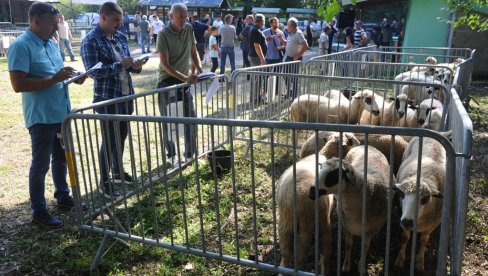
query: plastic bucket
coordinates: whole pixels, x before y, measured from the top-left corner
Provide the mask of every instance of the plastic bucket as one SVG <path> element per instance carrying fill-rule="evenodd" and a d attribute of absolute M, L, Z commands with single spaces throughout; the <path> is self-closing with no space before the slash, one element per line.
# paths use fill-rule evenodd
<path fill-rule="evenodd" d="M 209 165 L 213 173 L 214 167 L 214 161 L 215 163 L 215 173 L 219 175 L 226 171 L 230 170 L 232 165 L 232 152 L 228 150 L 214 150 L 216 151 L 207 153 L 207 159 L 209 163 Z"/>

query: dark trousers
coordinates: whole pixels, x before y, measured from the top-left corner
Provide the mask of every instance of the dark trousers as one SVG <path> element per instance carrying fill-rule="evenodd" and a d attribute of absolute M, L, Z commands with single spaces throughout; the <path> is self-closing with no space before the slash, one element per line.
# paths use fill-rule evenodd
<path fill-rule="evenodd" d="M 214 72 L 214 74 L 219 65 L 218 61 L 218 57 L 213 57 L 211 58 L 212 62 L 212 65 L 211 72 Z"/>
<path fill-rule="evenodd" d="M 157 35 L 159 34 L 153 34 L 152 37 L 153 35 L 153 39 L 152 44 L 156 45 L 157 41 Z"/>
<path fill-rule="evenodd" d="M 199 52 L 200 61 L 203 61 L 204 60 L 205 52 L 205 44 L 203 43 L 199 43 L 196 45 L 197 49 L 198 54 Z"/>
<path fill-rule="evenodd" d="M 250 67 L 251 65 L 248 54 L 250 54 L 248 53 L 250 52 L 242 50 L 244 51 L 242 51 L 243 59 L 243 67 Z"/>
<path fill-rule="evenodd" d="M 175 116 L 178 114 L 168 114 L 167 106 L 168 104 L 183 100 L 183 117 L 196 117 L 196 113 L 193 102 L 193 97 L 190 92 L 188 87 L 182 89 L 167 91 L 159 94 L 158 103 L 161 116 Z M 186 158 L 191 158 L 195 152 L 197 129 L 195 125 L 184 124 L 185 150 L 184 154 Z M 163 138 L 165 141 L 167 153 L 167 157 L 172 157 L 177 154 L 174 142 L 167 131 L 163 131 Z M 157 88 L 163 88 L 182 83 L 182 82 L 175 78 L 170 77 L 158 83 Z"/>
<path fill-rule="evenodd" d="M 287 93 L 287 97 L 293 99 L 297 98 L 298 92 L 298 78 L 290 77 L 291 78 L 287 78 L 286 82 L 288 87 Z M 298 64 L 294 64 L 289 66 L 286 73 L 293 74 L 298 74 L 299 70 Z M 285 62 L 293 61 L 293 57 L 287 56 L 286 55 Z M 303 57 L 300 57 L 299 60 L 302 60 Z"/>
<path fill-rule="evenodd" d="M 102 143 L 99 154 L 101 177 L 102 183 L 108 181 L 110 169 L 115 174 L 121 175 L 124 171 L 121 163 L 123 158 L 124 146 L 128 133 L 128 123 L 123 121 L 101 121 Z M 128 103 L 120 103 L 116 105 L 110 105 L 97 108 L 94 110 L 99 114 L 132 114 L 132 102 Z M 116 144 L 120 143 L 120 147 Z M 131 105 L 129 107 L 125 104 Z"/>
<path fill-rule="evenodd" d="M 36 124 L 28 128 L 31 139 L 32 161 L 29 173 L 29 190 L 31 205 L 34 215 L 46 210 L 45 189 L 45 177 L 49 169 L 49 163 L 51 163 L 52 174 L 55 190 L 54 196 L 60 203 L 69 196 L 69 188 L 66 180 L 67 170 L 67 165 L 64 152 L 59 139 L 56 134 L 61 132 L 61 122 L 54 124 Z"/>

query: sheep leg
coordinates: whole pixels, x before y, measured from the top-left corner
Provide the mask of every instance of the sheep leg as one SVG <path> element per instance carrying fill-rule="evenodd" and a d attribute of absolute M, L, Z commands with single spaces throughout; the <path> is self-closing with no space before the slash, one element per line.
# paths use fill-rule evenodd
<path fill-rule="evenodd" d="M 403 229 L 402 230 L 401 244 L 400 249 L 398 255 L 395 262 L 395 266 L 399 267 L 403 267 L 405 258 L 405 253 L 408 242 L 410 238 L 410 231 Z"/>
<path fill-rule="evenodd" d="M 297 262 L 295 265 L 296 268 L 302 268 L 306 260 L 312 244 L 314 236 L 313 233 L 314 233 L 315 223 L 308 221 L 300 220 L 299 222 L 300 228 L 298 232 L 297 243 L 296 248 L 297 248 L 296 252 L 297 256 Z M 293 245 L 293 241 L 291 244 Z"/>
<path fill-rule="evenodd" d="M 366 236 L 365 246 L 364 255 L 360 257 L 359 265 L 363 263 L 363 257 L 364 259 L 364 272 L 366 275 L 367 267 L 367 258 L 370 245 L 371 239 L 372 239 L 372 235 L 368 235 L 370 236 Z M 358 270 L 361 274 L 361 268 L 360 268 Z"/>
<path fill-rule="evenodd" d="M 280 266 L 285 267 L 291 267 L 293 256 L 292 251 L 293 253 L 293 229 L 291 232 L 281 229 L 279 235 L 280 239 L 280 249 L 282 257 L 281 261 Z"/>
<path fill-rule="evenodd" d="M 325 225 L 321 227 L 321 265 L 321 274 L 324 275 L 328 275 L 329 268 L 329 264 L 331 252 L 331 247 L 332 231 L 331 227 L 330 222 L 328 219 L 325 223 Z"/>
<path fill-rule="evenodd" d="M 346 272 L 344 273 L 350 272 L 351 260 L 351 251 L 353 243 L 353 238 L 352 234 L 346 231 L 345 232 L 345 257 L 342 268 L 342 272 Z"/>
<path fill-rule="evenodd" d="M 420 242 L 419 253 L 418 253 L 416 261 L 416 267 L 415 267 L 417 271 L 422 272 L 424 269 L 424 257 L 427 246 L 429 241 L 430 235 L 431 232 L 426 232 L 428 231 L 421 233 Z"/>

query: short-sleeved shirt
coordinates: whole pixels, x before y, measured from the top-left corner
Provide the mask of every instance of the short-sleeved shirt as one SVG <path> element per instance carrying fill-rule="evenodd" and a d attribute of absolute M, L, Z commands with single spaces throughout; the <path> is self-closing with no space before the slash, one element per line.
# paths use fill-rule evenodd
<path fill-rule="evenodd" d="M 363 35 L 367 35 L 366 34 L 363 29 L 359 29 L 354 32 L 354 47 L 358 47 L 360 46 L 360 42 Z"/>
<path fill-rule="evenodd" d="M 215 36 L 213 35 L 211 35 L 209 39 L 209 56 L 212 58 L 218 58 L 218 54 L 217 50 L 213 49 L 212 50 L 212 45 L 217 45 L 217 40 Z"/>
<path fill-rule="evenodd" d="M 32 78 L 43 78 L 55 75 L 58 71 L 64 67 L 57 44 L 52 39 L 45 41 L 43 40 L 29 29 L 26 32 L 14 40 L 9 49 L 8 54 L 8 71 L 20 71 L 26 73 Z M 48 124 L 61 123 L 71 110 L 68 88 L 61 81 L 46 88 L 32 92 L 22 92 L 22 105 L 25 123 L 27 128 L 39 123 L 42 124 Z"/>
<path fill-rule="evenodd" d="M 163 29 L 164 25 L 164 23 L 160 20 L 156 20 L 151 23 L 151 25 L 153 29 L 153 34 L 157 34 Z"/>
<path fill-rule="evenodd" d="M 157 47 L 160 52 L 167 52 L 169 55 L 169 65 L 173 67 L 176 70 L 184 74 L 188 74 L 189 68 L 189 63 L 191 54 L 191 50 L 194 45 L 196 45 L 196 40 L 194 36 L 193 29 L 191 25 L 187 23 L 180 32 L 175 32 L 172 25 L 165 28 L 159 33 L 157 41 Z M 163 67 L 159 65 L 159 82 L 171 76 L 161 68 Z"/>
<path fill-rule="evenodd" d="M 254 43 L 259 43 L 261 47 L 264 56 L 266 57 L 267 53 L 267 45 L 265 37 L 261 29 L 256 25 L 254 25 L 250 32 L 249 39 L 250 47 L 249 56 L 252 57 L 258 57 L 254 45 Z"/>
<path fill-rule="evenodd" d="M 149 23 L 147 20 L 141 20 L 141 23 L 140 21 L 139 25 L 141 29 L 141 35 L 149 35 L 149 29 L 148 31 Z"/>
<path fill-rule="evenodd" d="M 192 25 L 194 31 L 194 35 L 197 42 L 197 44 L 205 44 L 205 35 L 204 37 L 205 32 L 208 28 L 208 25 L 200 22 L 199 22 L 194 21 L 189 23 Z"/>
<path fill-rule="evenodd" d="M 219 33 L 221 36 L 221 47 L 233 47 L 234 45 L 234 39 L 236 34 L 236 30 L 234 26 L 232 25 L 226 24 L 219 29 Z"/>
<path fill-rule="evenodd" d="M 322 47 L 325 42 L 325 49 L 328 49 L 329 39 L 328 35 L 324 32 L 322 32 L 319 39 L 319 49 L 323 49 L 323 47 Z"/>
<path fill-rule="evenodd" d="M 267 42 L 267 53 L 265 56 L 266 59 L 272 59 L 277 60 L 275 59 L 280 59 L 280 55 L 279 51 L 275 49 L 276 47 L 281 46 L 281 40 L 275 35 L 278 33 L 282 33 L 281 31 L 277 29 L 275 34 L 270 28 L 267 29 L 263 31 L 263 33 L 265 37 L 267 37 L 271 35 L 273 35 L 273 39 L 268 41 Z"/>
<path fill-rule="evenodd" d="M 240 34 L 246 38 L 241 41 L 241 49 L 244 51 L 249 52 L 250 49 L 249 36 L 251 28 L 255 25 L 251 23 L 252 24 L 247 24 L 244 28 Z"/>
<path fill-rule="evenodd" d="M 301 44 L 306 41 L 302 31 L 301 30 L 297 28 L 295 32 L 289 32 L 287 39 L 286 52 L 287 56 L 293 57 L 298 54 L 299 50 Z"/>
<path fill-rule="evenodd" d="M 216 27 L 220 29 L 224 24 L 223 21 L 219 20 L 221 21 L 214 20 L 212 26 Z"/>
<path fill-rule="evenodd" d="M 68 34 L 69 36 L 69 26 L 68 22 L 64 21 L 63 23 L 59 22 L 58 25 L 58 31 L 59 37 L 65 39 L 69 39 Z"/>

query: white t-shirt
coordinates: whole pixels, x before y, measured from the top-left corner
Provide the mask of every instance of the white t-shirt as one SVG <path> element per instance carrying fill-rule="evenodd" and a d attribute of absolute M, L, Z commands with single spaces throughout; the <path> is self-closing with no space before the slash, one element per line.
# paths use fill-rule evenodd
<path fill-rule="evenodd" d="M 58 25 L 58 31 L 59 37 L 65 39 L 69 39 L 68 35 L 69 33 L 69 25 L 67 21 L 62 22 L 64 23 L 59 22 Z"/>
<path fill-rule="evenodd" d="M 157 34 L 163 29 L 164 25 L 164 23 L 160 20 L 158 19 L 157 21 L 153 21 L 151 24 L 151 25 L 153 29 L 153 34 Z"/>
<path fill-rule="evenodd" d="M 216 27 L 220 29 L 224 24 L 223 21 L 220 21 L 214 20 L 213 24 L 211 25 L 215 27 Z"/>
<path fill-rule="evenodd" d="M 97 14 L 96 13 L 93 17 L 92 21 L 92 25 L 95 25 L 99 23 L 99 15 Z"/>
<path fill-rule="evenodd" d="M 122 95 L 128 95 L 130 94 L 130 90 L 128 77 L 128 73 L 124 68 L 119 74 L 122 86 Z M 117 47 L 111 43 L 113 50 L 113 51 L 115 54 L 115 59 L 117 62 L 121 62 L 123 59 L 122 55 L 117 51 Z M 120 49 L 121 47 L 122 46 L 117 43 L 117 45 L 119 48 Z"/>
<path fill-rule="evenodd" d="M 212 58 L 218 58 L 218 51 L 214 49 L 212 49 L 212 45 L 217 45 L 217 40 L 215 36 L 213 35 L 211 35 L 209 39 L 209 56 Z"/>
<path fill-rule="evenodd" d="M 319 39 L 319 49 L 323 49 L 322 48 L 323 43 L 325 43 L 325 49 L 329 48 L 328 47 L 329 41 L 328 35 L 324 32 L 322 32 Z"/>

